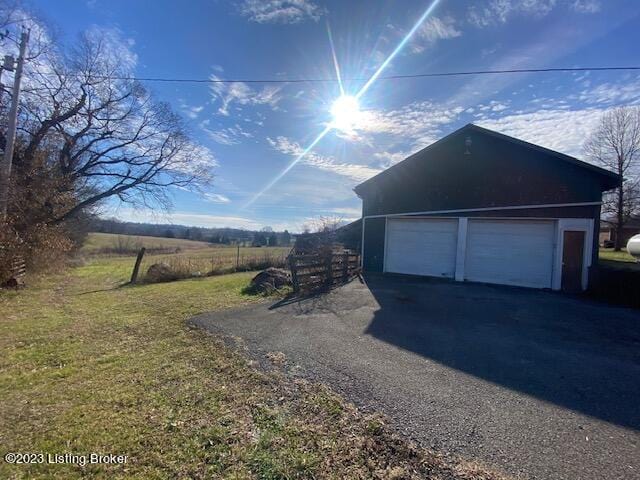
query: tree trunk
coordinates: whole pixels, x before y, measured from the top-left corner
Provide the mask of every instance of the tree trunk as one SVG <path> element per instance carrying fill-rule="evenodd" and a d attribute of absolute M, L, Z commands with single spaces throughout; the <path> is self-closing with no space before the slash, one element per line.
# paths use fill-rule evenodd
<path fill-rule="evenodd" d="M 615 238 L 614 247 L 614 251 L 620 251 L 622 247 L 622 241 L 624 222 L 624 192 L 622 184 L 618 189 L 617 210 L 617 219 L 615 231 L 616 231 Z"/>

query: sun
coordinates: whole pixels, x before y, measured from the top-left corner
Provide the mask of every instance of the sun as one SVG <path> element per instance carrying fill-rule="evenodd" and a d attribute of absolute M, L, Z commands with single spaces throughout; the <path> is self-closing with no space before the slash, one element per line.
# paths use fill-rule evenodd
<path fill-rule="evenodd" d="M 331 112 L 333 117 L 332 126 L 336 129 L 346 131 L 352 130 L 355 125 L 358 121 L 360 117 L 360 111 L 358 99 L 356 97 L 349 95 L 342 95 L 332 103 Z"/>

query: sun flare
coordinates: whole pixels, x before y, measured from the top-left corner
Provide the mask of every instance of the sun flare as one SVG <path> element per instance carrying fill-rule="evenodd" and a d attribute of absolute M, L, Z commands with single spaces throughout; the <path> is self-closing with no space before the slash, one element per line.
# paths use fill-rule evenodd
<path fill-rule="evenodd" d="M 336 129 L 346 131 L 352 130 L 360 118 L 360 111 L 358 99 L 356 97 L 349 95 L 342 95 L 332 103 L 331 112 L 333 117 L 332 126 Z"/>

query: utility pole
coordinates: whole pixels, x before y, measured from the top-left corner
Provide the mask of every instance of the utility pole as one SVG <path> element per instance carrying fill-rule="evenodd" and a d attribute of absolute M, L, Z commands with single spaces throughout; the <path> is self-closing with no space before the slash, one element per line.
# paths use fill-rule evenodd
<path fill-rule="evenodd" d="M 6 222 L 8 199 L 8 194 L 12 164 L 15 142 L 17 123 L 17 117 L 19 102 L 20 88 L 22 77 L 27 45 L 29 38 L 29 30 L 23 28 L 21 35 L 19 53 L 15 74 L 10 108 L 8 118 L 8 122 L 6 136 L 6 142 L 4 154 L 0 167 L 0 223 Z"/>

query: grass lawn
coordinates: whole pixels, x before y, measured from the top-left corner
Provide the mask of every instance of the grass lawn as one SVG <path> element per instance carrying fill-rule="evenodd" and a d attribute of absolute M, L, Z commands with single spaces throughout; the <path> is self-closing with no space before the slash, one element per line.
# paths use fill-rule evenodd
<path fill-rule="evenodd" d="M 623 262 L 627 262 L 636 263 L 636 259 L 632 256 L 624 249 L 616 253 L 613 248 L 599 248 L 599 258 L 605 260 Z"/>
<path fill-rule="evenodd" d="M 390 432 L 380 416 L 362 414 L 325 387 L 288 376 L 278 365 L 281 356 L 276 355 L 273 371 L 258 370 L 245 356 L 224 346 L 220 340 L 187 326 L 185 319 L 202 312 L 247 304 L 260 299 L 241 293 L 253 274 L 245 273 L 159 284 L 117 288 L 130 275 L 131 257 L 125 258 L 97 258 L 69 271 L 31 281 L 30 287 L 19 292 L 0 291 L 0 452 L 95 453 L 128 455 L 125 465 L 74 465 L 52 464 L 10 465 L 0 460 L 0 478 L 226 478 L 230 479 L 361 478 L 432 478 L 436 475 L 446 478 L 501 478 L 476 464 L 442 459 L 440 455 L 416 448 Z"/>

